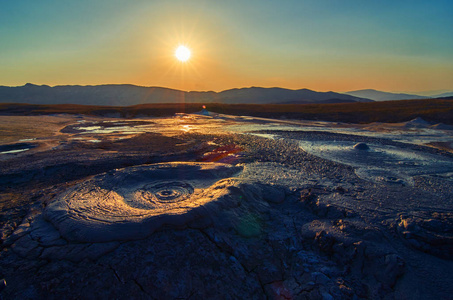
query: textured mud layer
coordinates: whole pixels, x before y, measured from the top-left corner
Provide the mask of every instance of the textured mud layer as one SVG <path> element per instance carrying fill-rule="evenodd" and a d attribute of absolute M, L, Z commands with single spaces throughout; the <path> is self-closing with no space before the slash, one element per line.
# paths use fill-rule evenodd
<path fill-rule="evenodd" d="M 86 242 L 105 242 L 119 240 L 131 240 L 145 237 L 164 224 L 171 225 L 184 225 L 189 221 L 207 214 L 208 210 L 203 207 L 223 193 L 216 182 L 239 172 L 242 168 L 216 163 L 165 163 L 150 165 L 138 166 L 111 171 L 97 176 L 72 188 L 58 197 L 56 201 L 49 205 L 45 212 L 45 218 L 56 226 L 64 238 L 71 241 Z"/>
<path fill-rule="evenodd" d="M 179 115 L 172 118 L 157 118 L 136 122 L 79 117 L 27 118 L 30 136 L 21 136 L 7 144 L 19 143 L 19 139 L 37 137 L 34 141 L 38 146 L 28 151 L 4 155 L 0 168 L 0 224 L 1 228 L 0 277 L 0 296 L 6 299 L 364 299 L 450 299 L 453 293 L 452 252 L 453 215 L 452 154 L 428 147 L 409 145 L 387 139 L 322 132 L 298 132 L 280 129 L 281 124 L 274 120 L 220 116 Z M 255 130 L 265 123 L 273 128 L 256 137 L 247 128 Z M 300 146 L 302 141 L 316 151 L 311 152 Z M 242 134 L 234 133 L 229 126 L 240 128 Z M 19 119 L 15 126 L 26 124 Z"/>

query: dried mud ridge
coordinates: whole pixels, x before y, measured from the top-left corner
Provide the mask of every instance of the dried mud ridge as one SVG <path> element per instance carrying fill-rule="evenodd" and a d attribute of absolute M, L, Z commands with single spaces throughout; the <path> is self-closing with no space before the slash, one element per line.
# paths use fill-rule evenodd
<path fill-rule="evenodd" d="M 31 192 L 35 197 L 28 206 L 27 215 L 2 241 L 0 276 L 8 282 L 1 295 L 5 299 L 58 298 L 207 299 L 221 298 L 246 299 L 334 299 L 449 298 L 453 290 L 452 221 L 450 180 L 439 178 L 415 177 L 413 186 L 386 185 L 361 179 L 355 175 L 353 168 L 315 157 L 304 152 L 294 143 L 241 135 L 185 135 L 172 140 L 175 146 L 194 138 L 199 145 L 182 148 L 175 158 L 191 157 L 191 161 L 144 163 L 140 154 L 136 166 L 118 168 L 113 158 L 122 159 L 118 153 L 104 159 L 112 161 L 111 167 L 102 166 L 96 174 L 81 173 L 69 183 L 55 181 L 54 194 Z M 40 188 L 44 185 L 45 177 L 35 174 L 32 182 Z M 24 186 L 23 181 L 11 179 L 7 183 L 11 188 Z M 70 144 L 61 152 L 67 154 L 80 145 Z M 57 170 L 62 174 L 73 170 L 67 166 Z M 213 160 L 227 160 L 229 164 L 218 163 Z M 14 171 L 16 167 L 12 162 L 8 169 Z M 87 151 L 97 152 L 90 146 Z M 234 153 L 226 158 L 225 152 Z"/>

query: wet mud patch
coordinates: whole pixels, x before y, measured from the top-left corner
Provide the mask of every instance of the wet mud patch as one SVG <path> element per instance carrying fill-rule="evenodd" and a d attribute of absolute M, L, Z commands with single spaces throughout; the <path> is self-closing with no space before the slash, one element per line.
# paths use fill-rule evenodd
<path fill-rule="evenodd" d="M 123 153 L 141 153 L 164 154 L 181 153 L 191 149 L 196 145 L 200 145 L 200 141 L 196 139 L 188 139 L 182 136 L 165 136 L 159 133 L 147 132 L 124 137 L 119 137 L 116 135 L 111 135 L 103 136 L 95 135 L 95 137 L 99 139 L 93 141 L 93 137 L 73 140 L 66 145 L 65 148 L 72 149 L 76 149 L 80 148 L 87 149 L 98 149 L 104 151 Z"/>
<path fill-rule="evenodd" d="M 76 124 L 69 125 L 60 130 L 63 133 L 72 133 L 70 134 L 79 133 L 107 134 L 109 133 L 120 132 L 139 132 L 143 130 L 136 131 L 138 129 L 134 127 L 139 127 L 148 126 L 156 123 L 149 121 L 138 121 L 122 120 L 120 121 L 106 121 L 94 122 L 88 121 L 80 122 Z"/>
<path fill-rule="evenodd" d="M 38 144 L 34 143 L 16 143 L 14 144 L 0 145 L 0 155 L 3 154 L 11 154 L 23 152 L 34 148 L 38 146 Z"/>
<path fill-rule="evenodd" d="M 242 156 L 243 149 L 239 146 L 235 144 L 226 145 L 217 147 L 211 151 L 204 153 L 200 161 L 209 162 L 213 162 L 228 163 L 232 164 L 237 163 Z"/>
<path fill-rule="evenodd" d="M 426 147 L 404 144 L 383 139 L 336 134 L 323 133 L 317 132 L 293 132 L 267 131 L 264 133 L 272 138 L 285 137 L 289 137 L 297 142 L 303 150 L 312 155 L 331 161 L 347 165 L 353 167 L 357 176 L 368 181 L 391 185 L 414 185 L 414 176 L 435 176 L 453 171 L 453 157 L 448 153 L 443 152 Z"/>
<path fill-rule="evenodd" d="M 343 141 L 300 141 L 299 143 L 304 150 L 312 154 L 320 157 L 349 165 L 356 168 L 356 174 L 360 177 L 371 181 L 375 181 L 392 184 L 413 185 L 412 176 L 441 173 L 453 171 L 453 160 L 447 157 L 390 145 L 381 144 L 359 143 Z"/>

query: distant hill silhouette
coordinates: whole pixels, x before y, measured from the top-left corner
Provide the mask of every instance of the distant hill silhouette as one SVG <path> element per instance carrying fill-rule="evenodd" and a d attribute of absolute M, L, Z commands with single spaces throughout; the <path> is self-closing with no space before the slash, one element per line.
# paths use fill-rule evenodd
<path fill-rule="evenodd" d="M 392 93 L 380 91 L 372 89 L 363 89 L 365 90 L 361 90 L 346 92 L 345 94 L 357 97 L 367 98 L 376 101 L 400 100 L 405 100 L 426 99 L 431 97 L 415 95 L 399 93 Z"/>
<path fill-rule="evenodd" d="M 332 92 L 318 92 L 307 89 L 292 90 L 281 88 L 272 88 L 250 87 L 251 88 L 232 89 L 223 91 L 218 94 L 222 103 L 235 104 L 294 104 L 317 103 L 363 102 L 370 102 L 369 99 Z"/>
<path fill-rule="evenodd" d="M 453 92 L 445 92 L 447 93 L 437 94 L 432 96 L 432 98 L 442 98 L 449 97 L 453 97 Z"/>
<path fill-rule="evenodd" d="M 265 88 L 255 87 L 226 90 L 218 93 L 213 91 L 201 92 L 194 91 L 188 92 L 160 87 L 146 87 L 131 85 L 107 85 L 85 86 L 72 85 L 51 87 L 46 85 L 36 85 L 28 83 L 23 86 L 14 87 L 0 86 L 0 103 L 54 104 L 112 105 L 117 106 L 126 106 L 151 103 L 214 103 L 237 104 L 278 104 L 289 103 L 294 104 L 317 103 L 370 102 L 371 100 L 359 97 L 332 92 L 318 92 L 307 89 L 294 90 L 279 88 Z"/>

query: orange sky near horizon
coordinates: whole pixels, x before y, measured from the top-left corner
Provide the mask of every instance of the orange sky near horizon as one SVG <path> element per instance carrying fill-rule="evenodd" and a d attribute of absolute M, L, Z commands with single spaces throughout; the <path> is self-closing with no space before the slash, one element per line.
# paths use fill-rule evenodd
<path fill-rule="evenodd" d="M 159 86 L 183 90 L 214 91 L 253 86 L 297 89 L 306 88 L 318 91 L 346 91 L 369 88 L 388 91 L 410 92 L 453 89 L 453 43 L 445 39 L 451 31 L 443 27 L 452 23 L 440 15 L 445 9 L 432 4 L 415 4 L 409 7 L 394 5 L 391 10 L 380 4 L 357 5 L 358 1 L 346 1 L 344 5 L 330 1 L 329 11 L 319 3 L 290 1 L 277 5 L 253 1 L 247 4 L 237 1 L 226 4 L 221 2 L 197 0 L 190 5 L 182 1 L 159 3 L 140 1 L 100 1 L 95 4 L 84 0 L 69 7 L 65 4 L 45 5 L 46 0 L 40 5 L 27 0 L 28 6 L 8 3 L 1 14 L 0 25 L 10 25 L 2 30 L 4 43 L 0 46 L 0 85 L 18 86 L 27 83 L 54 85 L 134 84 L 144 86 Z M 188 62 L 177 61 L 173 52 L 179 44 L 187 45 L 193 52 Z M 437 24 L 418 18 L 424 15 L 428 21 L 429 14 L 436 15 Z M 8 15 L 8 5 L 17 15 Z"/>

